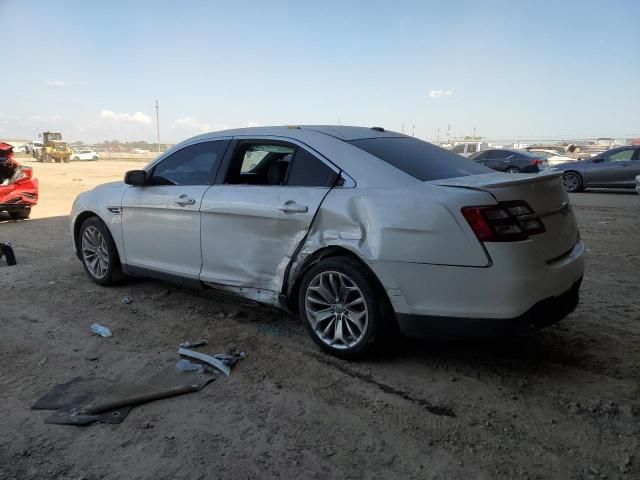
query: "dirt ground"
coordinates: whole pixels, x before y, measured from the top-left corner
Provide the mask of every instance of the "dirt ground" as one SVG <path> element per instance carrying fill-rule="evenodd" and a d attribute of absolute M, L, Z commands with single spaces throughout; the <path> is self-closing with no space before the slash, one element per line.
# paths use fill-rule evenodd
<path fill-rule="evenodd" d="M 572 196 L 588 251 L 587 268 L 579 309 L 558 325 L 514 339 L 496 342 L 457 342 L 403 340 L 377 359 L 358 363 L 341 361 L 319 352 L 295 317 L 267 308 L 257 308 L 219 296 L 189 291 L 154 281 L 136 280 L 114 288 L 100 288 L 90 281 L 72 252 L 67 216 L 75 195 L 97 184 L 122 177 L 124 171 L 140 167 L 136 162 L 101 161 L 64 164 L 33 164 L 41 187 L 40 202 L 29 221 L 14 222 L 0 215 L 0 241 L 13 241 L 19 265 L 0 269 L 0 479 L 126 479 L 380 478 L 488 479 L 499 478 L 640 478 L 640 196 L 628 193 L 585 193 Z M 151 403 L 135 408 L 121 425 L 94 424 L 85 428 L 44 424 L 49 412 L 29 410 L 32 403 L 52 386 L 80 375 L 124 379 L 150 361 L 164 366 L 176 361 L 180 341 L 209 338 L 205 352 L 214 353 L 234 348 L 248 352 L 229 377 L 219 379 L 197 393 Z M 88 327 L 95 321 L 113 328 L 113 338 L 92 336 Z M 129 305 L 120 303 L 125 294 L 133 300 Z"/>

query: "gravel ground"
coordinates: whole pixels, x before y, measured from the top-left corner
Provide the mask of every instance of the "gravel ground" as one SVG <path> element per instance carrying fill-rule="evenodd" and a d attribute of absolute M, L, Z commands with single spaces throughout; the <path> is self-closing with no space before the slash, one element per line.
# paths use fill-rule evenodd
<path fill-rule="evenodd" d="M 507 341 L 485 342 L 400 341 L 379 358 L 363 362 L 343 362 L 319 352 L 295 317 L 269 308 L 257 307 L 209 292 L 193 292 L 154 281 L 136 280 L 114 288 L 101 288 L 90 282 L 71 250 L 67 215 L 76 194 L 104 181 L 121 178 L 125 170 L 139 167 L 139 162 L 101 161 L 96 163 L 34 164 L 41 186 L 41 200 L 29 221 L 13 222 L 0 214 L 0 240 L 14 242 L 19 265 L 0 269 L 0 479 L 243 478 L 456 478 L 640 478 L 640 404 L 638 382 L 640 375 L 640 196 L 627 193 L 585 193 L 572 196 L 588 251 L 587 268 L 580 307 L 559 325 Z M 121 425 L 94 425 L 84 428 L 44 424 L 49 412 L 29 410 L 32 403 L 53 385 L 81 375 L 119 379 L 128 377 L 149 361 L 164 365 L 175 361 L 179 342 L 208 337 L 210 344 L 202 350 L 213 353 L 235 348 L 249 353 L 228 378 L 221 378 L 197 393 L 136 407 Z M 110 326 L 115 334 L 107 339 L 91 335 L 88 328 L 94 321 Z M 133 300 L 129 305 L 120 303 L 125 294 Z"/>

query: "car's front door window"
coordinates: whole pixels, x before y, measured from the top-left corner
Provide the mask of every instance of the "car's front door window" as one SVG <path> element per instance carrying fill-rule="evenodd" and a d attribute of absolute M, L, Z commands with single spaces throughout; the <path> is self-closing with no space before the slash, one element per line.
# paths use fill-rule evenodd
<path fill-rule="evenodd" d="M 164 159 L 153 168 L 150 181 L 151 185 L 178 185 L 183 186 L 206 185 L 210 183 L 214 172 L 214 168 L 218 165 L 228 145 L 228 141 L 209 141 L 187 146 L 183 148 Z"/>

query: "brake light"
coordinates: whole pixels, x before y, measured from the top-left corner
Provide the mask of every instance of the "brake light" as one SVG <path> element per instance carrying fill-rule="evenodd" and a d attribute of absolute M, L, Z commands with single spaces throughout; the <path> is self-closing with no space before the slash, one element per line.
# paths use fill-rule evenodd
<path fill-rule="evenodd" d="M 525 201 L 514 201 L 512 202 L 500 202 L 496 205 L 486 206 L 472 206 L 462 208 L 462 213 L 480 242 L 506 242 L 527 240 L 530 235 L 542 233 L 546 230 L 539 218 L 531 218 L 534 212 Z"/>
<path fill-rule="evenodd" d="M 539 167 L 541 167 L 547 164 L 546 160 L 542 159 L 534 158 L 536 159 L 530 159 L 529 162 L 531 164 L 536 165 Z"/>

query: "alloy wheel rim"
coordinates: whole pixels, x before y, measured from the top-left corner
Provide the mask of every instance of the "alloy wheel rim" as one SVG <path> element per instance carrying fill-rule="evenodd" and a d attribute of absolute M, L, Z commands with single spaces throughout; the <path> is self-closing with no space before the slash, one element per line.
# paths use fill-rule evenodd
<path fill-rule="evenodd" d="M 105 238 L 96 227 L 90 226 L 84 230 L 82 237 L 82 253 L 85 265 L 93 276 L 100 279 L 106 276 L 109 264 L 109 255 Z"/>
<path fill-rule="evenodd" d="M 310 282 L 305 295 L 305 304 L 306 316 L 315 335 L 325 344 L 337 349 L 348 349 L 360 342 L 364 336 L 368 325 L 368 309 L 363 293 L 355 283 L 346 274 L 335 271 L 326 271 L 316 275 Z"/>
<path fill-rule="evenodd" d="M 574 175 L 569 174 L 564 176 L 563 175 L 562 182 L 565 189 L 566 190 L 572 191 L 577 188 L 578 184 L 578 180 L 576 176 Z"/>

